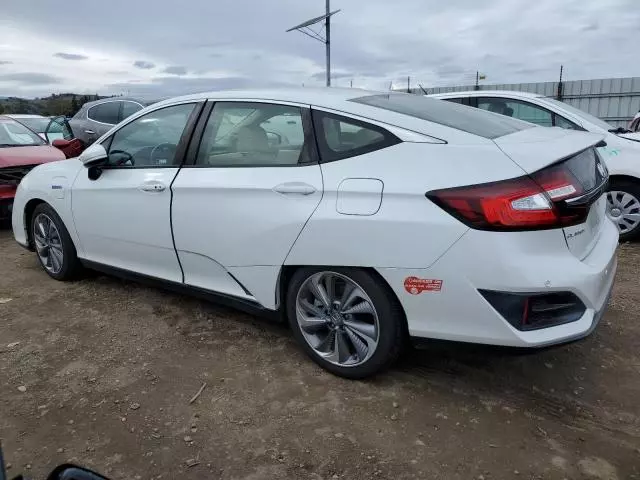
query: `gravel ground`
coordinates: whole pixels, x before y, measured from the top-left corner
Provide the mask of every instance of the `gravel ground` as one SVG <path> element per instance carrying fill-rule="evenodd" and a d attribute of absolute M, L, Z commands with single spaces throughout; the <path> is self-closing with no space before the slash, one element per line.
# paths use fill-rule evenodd
<path fill-rule="evenodd" d="M 0 431 L 11 476 L 23 472 L 38 479 L 60 462 L 79 462 L 116 479 L 160 478 L 299 479 L 640 479 L 640 356 L 639 297 L 640 244 L 622 246 L 612 305 L 593 336 L 572 345 L 535 352 L 438 342 L 426 350 L 410 352 L 390 371 L 370 381 L 347 381 L 325 373 L 303 355 L 285 327 L 208 303 L 113 278 L 96 275 L 70 284 L 50 280 L 37 264 L 36 256 L 16 246 L 9 230 L 1 230 L 0 241 Z M 189 402 L 204 384 L 204 390 L 194 402 Z"/>

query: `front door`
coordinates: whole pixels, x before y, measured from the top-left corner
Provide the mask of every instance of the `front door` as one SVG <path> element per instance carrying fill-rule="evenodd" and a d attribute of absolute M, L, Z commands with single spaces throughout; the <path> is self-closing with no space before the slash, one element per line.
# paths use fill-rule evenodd
<path fill-rule="evenodd" d="M 323 189 L 321 172 L 317 161 L 308 109 L 298 106 L 263 103 L 217 102 L 208 118 L 198 150 L 193 152 L 173 183 L 172 221 L 176 248 L 183 268 L 186 284 L 238 297 L 254 299 L 270 309 L 275 305 L 275 287 L 280 269 L 294 242 L 321 199 Z"/>
<path fill-rule="evenodd" d="M 170 187 L 179 169 L 189 134 L 188 124 L 196 115 L 199 105 L 191 102 L 162 108 L 146 114 L 123 126 L 102 143 L 108 153 L 108 160 L 97 180 L 91 180 L 84 171 L 79 174 L 72 187 L 72 208 L 75 225 L 85 259 L 106 265 L 154 277 L 177 282 L 182 282 L 182 272 L 173 245 L 170 220 L 171 192 Z"/>

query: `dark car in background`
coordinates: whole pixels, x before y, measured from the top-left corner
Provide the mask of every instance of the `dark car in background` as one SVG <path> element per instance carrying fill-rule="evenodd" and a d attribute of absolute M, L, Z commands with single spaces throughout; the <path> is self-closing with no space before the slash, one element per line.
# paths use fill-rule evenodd
<path fill-rule="evenodd" d="M 113 97 L 85 103 L 77 113 L 72 118 L 69 123 L 75 137 L 81 140 L 87 147 L 109 130 L 116 124 L 145 107 L 155 102 L 152 102 L 129 98 L 119 97 Z"/>

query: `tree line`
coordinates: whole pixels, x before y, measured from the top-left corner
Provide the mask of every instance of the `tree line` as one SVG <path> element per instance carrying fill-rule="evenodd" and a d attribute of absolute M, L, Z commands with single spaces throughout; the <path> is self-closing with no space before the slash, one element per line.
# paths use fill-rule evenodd
<path fill-rule="evenodd" d="M 56 116 L 63 115 L 71 118 L 86 102 L 97 100 L 105 97 L 97 95 L 80 95 L 72 93 L 65 93 L 63 94 L 53 94 L 47 97 L 31 99 L 27 99 L 14 97 L 0 98 L 0 114 L 35 114 L 47 116 Z"/>

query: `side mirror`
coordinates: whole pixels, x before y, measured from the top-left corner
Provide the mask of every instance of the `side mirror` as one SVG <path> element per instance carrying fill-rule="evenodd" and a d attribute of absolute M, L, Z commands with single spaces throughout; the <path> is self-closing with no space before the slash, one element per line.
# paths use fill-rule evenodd
<path fill-rule="evenodd" d="M 86 167 L 99 164 L 107 160 L 108 155 L 104 147 L 100 144 L 93 144 L 82 152 L 78 158 Z"/>

